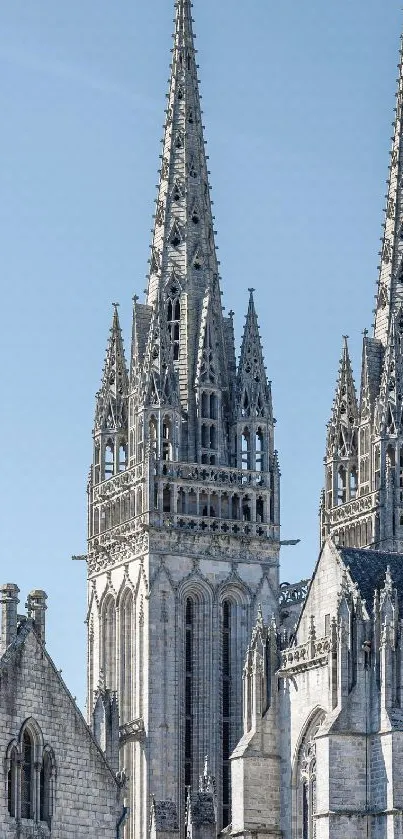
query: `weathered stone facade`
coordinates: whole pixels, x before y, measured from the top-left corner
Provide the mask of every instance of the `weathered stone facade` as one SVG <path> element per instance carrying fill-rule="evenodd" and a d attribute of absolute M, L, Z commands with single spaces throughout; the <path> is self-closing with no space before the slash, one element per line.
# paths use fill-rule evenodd
<path fill-rule="evenodd" d="M 118 822 L 123 812 L 122 790 L 79 710 L 45 648 L 45 623 L 46 595 L 41 591 L 34 591 L 28 598 L 28 617 L 17 615 L 18 587 L 8 583 L 0 589 L 2 612 L 0 674 L 0 745 L 2 757 L 0 761 L 0 834 L 3 839 L 80 839 L 116 839 Z"/>
<path fill-rule="evenodd" d="M 217 823 L 220 829 L 230 821 L 230 755 L 242 731 L 242 663 L 260 602 L 270 615 L 278 609 L 279 505 L 279 468 L 275 447 L 271 389 L 266 375 L 252 289 L 248 308 L 239 364 L 236 364 L 232 313 L 223 314 L 190 7 L 190 0 L 177 0 L 173 52 L 146 303 L 134 302 L 130 368 L 126 366 L 117 308 L 114 312 L 101 389 L 97 397 L 94 432 L 94 457 L 89 487 L 88 599 L 88 709 L 91 718 L 98 683 L 117 694 L 120 717 L 121 766 L 129 774 L 130 812 L 124 839 L 145 839 L 149 831 L 151 794 L 154 798 L 154 818 L 173 802 L 183 835 L 187 786 L 196 792 L 206 753 L 216 780 Z"/>

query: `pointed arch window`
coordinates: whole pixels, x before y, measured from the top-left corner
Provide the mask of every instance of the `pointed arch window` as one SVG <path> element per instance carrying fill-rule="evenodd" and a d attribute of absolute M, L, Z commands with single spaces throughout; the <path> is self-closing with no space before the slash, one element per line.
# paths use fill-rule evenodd
<path fill-rule="evenodd" d="M 358 482 L 357 470 L 354 466 L 350 472 L 350 484 L 349 488 L 350 494 L 350 500 L 354 500 L 357 496 Z"/>
<path fill-rule="evenodd" d="M 178 223 L 175 221 L 172 228 L 170 236 L 170 243 L 171 243 L 173 247 L 177 248 L 182 242 L 182 236 L 179 227 Z"/>
<path fill-rule="evenodd" d="M 170 417 L 166 416 L 163 421 L 162 444 L 162 459 L 165 461 L 170 461 L 173 459 L 172 432 L 172 421 Z"/>
<path fill-rule="evenodd" d="M 197 170 L 195 166 L 193 159 L 190 163 L 189 168 L 189 177 L 193 179 L 195 179 L 198 177 Z"/>
<path fill-rule="evenodd" d="M 53 750 L 47 744 L 44 748 L 42 733 L 36 721 L 32 719 L 25 722 L 20 731 L 18 738 L 9 745 L 6 756 L 7 784 L 7 807 L 9 815 L 17 820 L 22 819 L 38 822 L 46 822 L 50 830 L 53 809 L 54 783 L 56 768 Z"/>
<path fill-rule="evenodd" d="M 18 761 L 18 754 L 17 747 L 13 746 L 10 752 L 8 759 L 7 787 L 8 801 L 8 812 L 10 816 L 15 817 L 17 816 L 17 794 L 18 790 L 17 787 L 18 777 L 17 773 Z"/>
<path fill-rule="evenodd" d="M 127 445 L 125 441 L 120 441 L 119 450 L 119 472 L 125 471 L 127 467 Z"/>
<path fill-rule="evenodd" d="M 199 223 L 200 219 L 200 214 L 195 204 L 191 216 L 192 223 L 196 225 Z"/>
<path fill-rule="evenodd" d="M 250 408 L 248 395 L 245 391 L 242 401 L 242 406 L 241 413 L 242 417 L 245 417 L 249 416 L 250 410 Z"/>
<path fill-rule="evenodd" d="M 203 259 L 202 254 L 199 248 L 196 251 L 193 261 L 193 266 L 195 270 L 200 270 L 203 266 Z"/>
<path fill-rule="evenodd" d="M 180 320 L 181 314 L 179 294 L 180 294 L 179 289 L 174 285 L 169 291 L 169 295 L 167 303 L 167 319 L 174 361 L 179 360 L 180 342 Z"/>
<path fill-rule="evenodd" d="M 105 600 L 103 610 L 102 630 L 103 638 L 103 670 L 105 679 L 106 687 L 112 690 L 116 689 L 115 677 L 116 667 L 116 614 L 115 601 L 113 595 L 109 594 Z"/>
<path fill-rule="evenodd" d="M 132 685 L 133 661 L 133 595 L 131 590 L 127 590 L 122 599 L 121 612 L 121 651 L 120 660 L 122 665 L 121 678 L 121 692 L 120 711 L 123 722 L 130 722 L 132 718 L 131 700 L 133 695 Z"/>
<path fill-rule="evenodd" d="M 182 149 L 184 145 L 184 136 L 182 131 L 179 131 L 176 137 L 175 145 L 177 149 Z"/>
<path fill-rule="evenodd" d="M 178 183 L 179 182 L 175 182 L 172 194 L 173 199 L 175 202 L 179 202 L 182 196 L 182 191 Z"/>
<path fill-rule="evenodd" d="M 256 471 L 263 471 L 264 467 L 264 437 L 262 429 L 258 427 L 256 434 L 255 442 L 256 450 L 256 458 L 255 467 Z"/>
<path fill-rule="evenodd" d="M 49 748 L 45 748 L 43 753 L 42 766 L 40 772 L 40 820 L 47 823 L 49 827 L 51 823 L 53 800 L 54 757 L 52 752 Z"/>
<path fill-rule="evenodd" d="M 194 634 L 194 603 L 191 598 L 187 598 L 185 605 L 185 786 L 189 788 L 192 784 L 193 744 L 193 690 L 194 672 L 193 667 L 194 663 L 193 658 Z"/>
<path fill-rule="evenodd" d="M 21 817 L 27 819 L 33 819 L 34 815 L 33 805 L 34 797 L 34 744 L 32 735 L 28 728 L 26 728 L 23 735 L 22 742 L 22 762 L 21 771 L 22 775 L 21 794 Z"/>
<path fill-rule="evenodd" d="M 346 470 L 344 467 L 340 467 L 338 471 L 338 505 L 344 504 L 346 501 L 346 491 L 347 487 L 346 476 Z"/>
<path fill-rule="evenodd" d="M 104 469 L 105 479 L 110 478 L 114 473 L 114 445 L 113 440 L 109 439 L 106 444 L 105 449 L 105 454 Z"/>
<path fill-rule="evenodd" d="M 156 458 L 158 453 L 157 442 L 158 437 L 157 430 L 157 420 L 155 416 L 152 416 L 150 420 L 149 427 L 150 451 L 152 457 Z"/>
<path fill-rule="evenodd" d="M 251 455 L 250 446 L 250 432 L 248 428 L 244 428 L 241 439 L 241 468 L 244 470 L 250 470 L 250 453 Z"/>
<path fill-rule="evenodd" d="M 222 824 L 223 828 L 228 826 L 230 819 L 231 792 L 230 775 L 230 768 L 231 740 L 230 736 L 231 732 L 231 629 L 232 605 L 230 600 L 224 600 L 222 606 Z"/>

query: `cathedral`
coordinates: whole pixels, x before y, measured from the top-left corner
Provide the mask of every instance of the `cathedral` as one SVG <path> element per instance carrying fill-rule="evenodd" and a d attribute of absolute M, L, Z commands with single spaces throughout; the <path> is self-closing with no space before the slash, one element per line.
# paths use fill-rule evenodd
<path fill-rule="evenodd" d="M 253 839 L 403 839 L 403 57 L 402 44 L 373 335 L 364 332 L 360 392 L 356 392 L 347 341 L 344 337 L 334 402 L 326 435 L 324 488 L 320 506 L 320 553 L 311 580 L 280 584 L 280 473 L 275 441 L 271 387 L 266 374 L 253 290 L 250 290 L 238 364 L 234 336 L 233 313 L 223 310 L 202 119 L 190 0 L 176 0 L 174 41 L 145 301 L 134 296 L 131 344 L 127 358 L 115 304 L 100 389 L 96 397 L 92 462 L 88 486 L 88 593 L 87 724 L 45 650 L 45 593 L 38 590 L 29 595 L 27 617 L 17 616 L 18 588 L 10 583 L 1 588 L 0 721 L 4 802 L 0 802 L 0 833 L 6 837 L 165 839 Z"/>

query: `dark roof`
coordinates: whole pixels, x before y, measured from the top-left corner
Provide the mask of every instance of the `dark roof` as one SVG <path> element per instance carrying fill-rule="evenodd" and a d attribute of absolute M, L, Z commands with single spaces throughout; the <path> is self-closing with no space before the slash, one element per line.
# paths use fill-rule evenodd
<path fill-rule="evenodd" d="M 344 564 L 349 567 L 351 577 L 358 585 L 362 598 L 366 600 L 367 606 L 371 610 L 375 588 L 379 590 L 384 586 L 387 567 L 389 566 L 394 587 L 397 589 L 399 606 L 403 606 L 403 554 L 363 549 L 347 548 L 339 548 L 339 553 Z"/>

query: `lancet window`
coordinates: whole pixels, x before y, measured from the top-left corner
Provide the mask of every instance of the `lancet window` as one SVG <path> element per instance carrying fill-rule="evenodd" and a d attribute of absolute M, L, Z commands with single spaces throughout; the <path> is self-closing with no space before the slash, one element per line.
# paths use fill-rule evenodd
<path fill-rule="evenodd" d="M 179 359 L 180 339 L 180 309 L 179 290 L 176 286 L 172 286 L 169 290 L 169 296 L 167 302 L 167 316 L 168 328 L 172 347 L 173 359 L 175 361 Z"/>
<path fill-rule="evenodd" d="M 114 473 L 114 445 L 113 441 L 109 439 L 107 442 L 105 447 L 104 474 L 105 479 L 110 478 Z"/>
<path fill-rule="evenodd" d="M 338 471 L 338 477 L 337 475 L 338 481 L 338 504 L 340 505 L 345 503 L 347 498 L 347 479 L 346 470 L 344 467 L 340 467 Z"/>
<path fill-rule="evenodd" d="M 229 600 L 224 600 L 222 607 L 222 828 L 226 827 L 230 821 L 231 788 L 230 777 L 231 729 L 231 619 L 232 605 Z"/>
<path fill-rule="evenodd" d="M 133 661 L 133 596 L 131 590 L 127 590 L 124 594 L 121 601 L 120 616 L 121 652 L 120 654 L 121 670 L 121 692 L 120 711 L 122 716 L 123 722 L 129 722 L 132 718 L 131 698 L 133 694 L 132 685 Z"/>
<path fill-rule="evenodd" d="M 103 607 L 103 615 L 102 626 L 103 636 L 102 640 L 103 644 L 103 670 L 105 679 L 106 687 L 112 690 L 116 689 L 115 671 L 116 663 L 116 614 L 115 601 L 113 595 L 109 594 L 106 598 Z"/>
<path fill-rule="evenodd" d="M 256 471 L 263 471 L 264 467 L 264 436 L 261 428 L 258 428 L 255 439 L 256 453 L 255 467 Z"/>
<path fill-rule="evenodd" d="M 249 470 L 250 468 L 251 453 L 250 438 L 250 433 L 248 428 L 245 428 L 242 433 L 241 441 L 242 469 L 245 470 Z"/>
<path fill-rule="evenodd" d="M 191 598 L 187 598 L 185 605 L 185 786 L 190 787 L 192 783 L 193 745 L 193 718 L 194 662 L 193 657 L 194 635 L 194 602 Z"/>
<path fill-rule="evenodd" d="M 317 769 L 315 736 L 324 717 L 322 711 L 314 722 L 310 725 L 299 750 L 297 763 L 295 768 L 296 774 L 295 780 L 297 825 L 294 835 L 305 839 L 315 839 L 316 835 L 317 789 Z"/>

